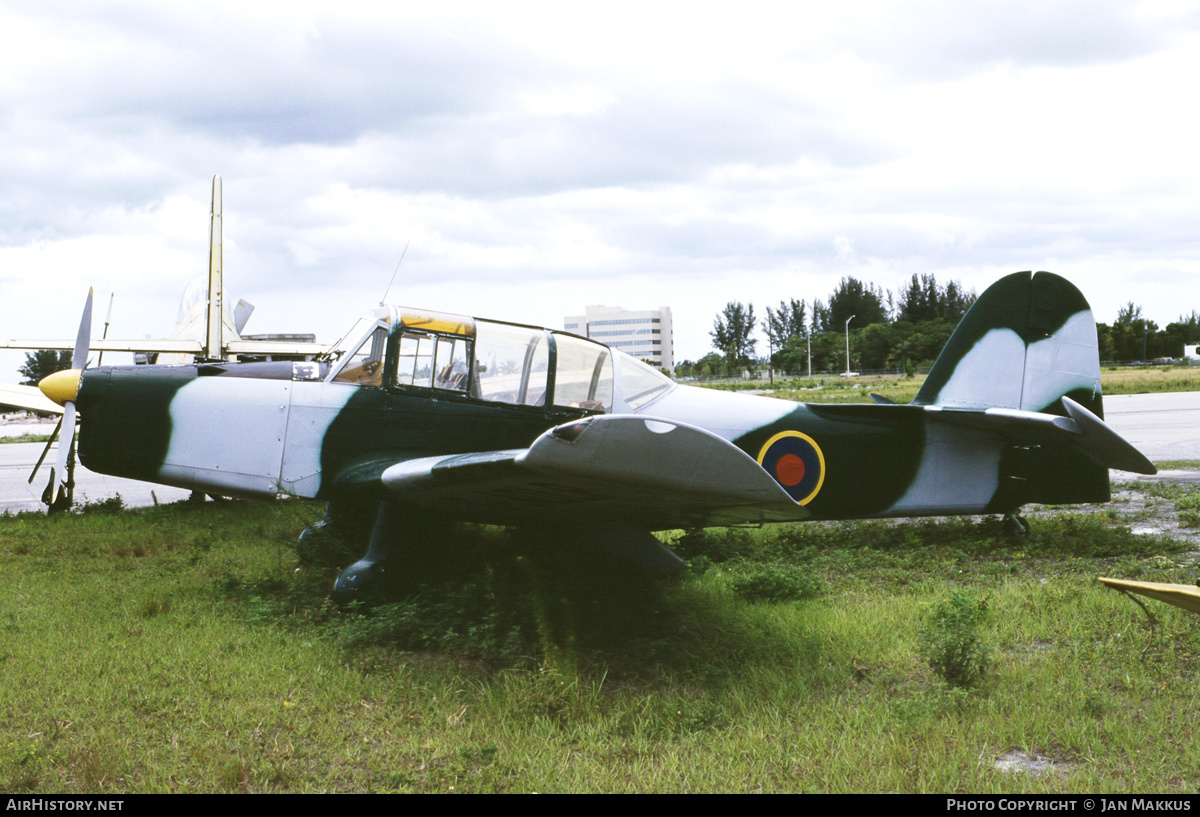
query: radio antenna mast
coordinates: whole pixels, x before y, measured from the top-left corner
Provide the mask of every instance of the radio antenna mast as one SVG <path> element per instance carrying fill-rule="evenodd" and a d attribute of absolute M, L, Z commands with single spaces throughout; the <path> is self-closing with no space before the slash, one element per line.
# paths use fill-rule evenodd
<path fill-rule="evenodd" d="M 398 272 L 409 245 L 412 242 L 406 242 L 406 245 L 398 262 L 392 277 L 387 288 L 385 290 L 383 298 L 380 302 L 380 306 L 384 306 L 386 302 L 388 294 Z"/>

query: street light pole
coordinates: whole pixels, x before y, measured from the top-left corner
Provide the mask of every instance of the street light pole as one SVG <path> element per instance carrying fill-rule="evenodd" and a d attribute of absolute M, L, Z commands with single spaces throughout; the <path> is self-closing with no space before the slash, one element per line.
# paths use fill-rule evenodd
<path fill-rule="evenodd" d="M 851 373 L 850 368 L 850 351 L 848 329 L 849 323 L 857 316 L 853 315 L 845 321 L 846 347 L 846 376 L 849 377 Z"/>

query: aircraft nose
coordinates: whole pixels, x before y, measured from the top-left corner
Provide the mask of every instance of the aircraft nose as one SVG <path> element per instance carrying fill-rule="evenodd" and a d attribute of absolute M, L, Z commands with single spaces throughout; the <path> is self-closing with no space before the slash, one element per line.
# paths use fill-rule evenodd
<path fill-rule="evenodd" d="M 78 394 L 83 369 L 73 369 L 56 372 L 42 379 L 37 385 L 45 396 L 60 406 L 64 406 L 68 402 L 74 402 Z"/>

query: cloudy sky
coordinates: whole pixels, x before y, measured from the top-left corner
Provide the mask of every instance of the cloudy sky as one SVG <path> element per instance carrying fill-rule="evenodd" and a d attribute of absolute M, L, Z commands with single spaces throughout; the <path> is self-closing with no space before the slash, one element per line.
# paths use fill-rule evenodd
<path fill-rule="evenodd" d="M 1048 269 L 1073 279 L 1106 323 L 1131 299 L 1161 326 L 1200 306 L 1200 120 L 1192 90 L 1200 73 L 1200 9 L 1197 2 L 891 0 L 886 2 L 395 3 L 217 2 L 75 2 L 6 0 L 0 20 L 0 337 L 72 336 L 89 285 L 97 289 L 97 335 L 114 292 L 111 337 L 169 334 L 185 284 L 206 269 L 211 178 L 224 177 L 226 290 L 257 305 L 247 332 L 310 331 L 329 342 L 382 296 L 407 245 L 389 302 L 553 326 L 592 303 L 674 308 L 678 360 L 706 354 L 714 315 L 730 300 L 753 301 L 758 311 L 785 298 L 823 298 L 848 274 L 897 292 L 914 272 L 957 280 L 978 291 L 1011 270 Z"/>

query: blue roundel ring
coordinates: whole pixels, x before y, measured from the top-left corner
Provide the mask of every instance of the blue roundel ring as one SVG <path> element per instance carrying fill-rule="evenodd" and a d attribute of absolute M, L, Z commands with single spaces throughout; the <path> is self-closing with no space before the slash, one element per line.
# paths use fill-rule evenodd
<path fill-rule="evenodd" d="M 806 505 L 817 495 L 823 484 L 825 473 L 825 461 L 821 449 L 811 437 L 796 431 L 783 431 L 770 438 L 761 448 L 757 461 L 784 489 L 798 504 Z"/>

